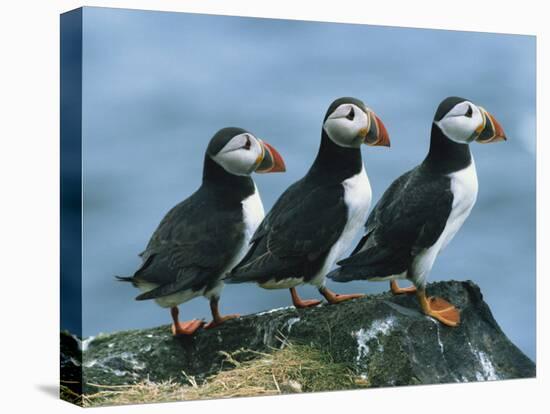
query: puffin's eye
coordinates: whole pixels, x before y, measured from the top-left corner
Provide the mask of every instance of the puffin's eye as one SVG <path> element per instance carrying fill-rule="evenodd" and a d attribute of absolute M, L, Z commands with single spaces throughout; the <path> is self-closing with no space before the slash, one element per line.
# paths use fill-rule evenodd
<path fill-rule="evenodd" d="M 468 108 L 464 116 L 469 117 L 467 118 L 471 118 L 473 113 L 472 106 L 470 105 L 468 105 Z"/>
<path fill-rule="evenodd" d="M 244 146 L 245 149 L 248 150 L 251 148 L 251 143 L 250 138 L 247 134 L 246 138 L 246 142 Z"/>
<path fill-rule="evenodd" d="M 347 119 L 349 120 L 353 120 L 355 115 L 355 112 L 353 107 L 351 107 L 350 111 L 346 116 Z"/>

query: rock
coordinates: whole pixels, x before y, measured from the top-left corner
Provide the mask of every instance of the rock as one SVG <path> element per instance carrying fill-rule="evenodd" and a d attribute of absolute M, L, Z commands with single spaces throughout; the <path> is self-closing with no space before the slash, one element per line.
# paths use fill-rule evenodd
<path fill-rule="evenodd" d="M 213 330 L 202 330 L 190 338 L 173 338 L 168 325 L 149 329 L 104 334 L 85 340 L 80 346 L 82 358 L 75 354 L 75 338 L 62 333 L 62 360 L 68 368 L 62 371 L 62 379 L 74 378 L 74 368 L 81 364 L 85 394 L 97 390 L 96 384 L 105 385 L 131 384 L 146 379 L 157 382 L 170 379 L 187 383 L 185 374 L 195 377 L 199 381 L 207 376 L 232 365 L 224 365 L 224 354 L 241 349 L 264 352 L 284 346 L 285 341 L 311 345 L 330 352 L 336 362 L 345 362 L 373 387 L 396 385 L 448 383 L 534 377 L 536 373 L 535 364 L 518 349 L 504 334 L 494 319 L 477 285 L 469 281 L 463 282 L 452 281 L 432 284 L 428 288 L 429 294 L 443 297 L 460 308 L 462 321 L 458 328 L 449 328 L 422 314 L 414 295 L 393 296 L 388 293 L 362 298 L 336 305 L 325 305 L 308 309 L 283 308 L 246 316 L 230 321 Z M 240 358 L 254 358 L 254 352 L 239 353 Z"/>
<path fill-rule="evenodd" d="M 73 398 L 82 394 L 82 360 L 81 343 L 83 342 L 66 332 L 61 332 L 60 355 L 60 364 L 61 384 L 69 389 L 74 394 L 68 395 L 61 395 L 66 399 L 79 404 L 81 403 L 81 398 Z"/>

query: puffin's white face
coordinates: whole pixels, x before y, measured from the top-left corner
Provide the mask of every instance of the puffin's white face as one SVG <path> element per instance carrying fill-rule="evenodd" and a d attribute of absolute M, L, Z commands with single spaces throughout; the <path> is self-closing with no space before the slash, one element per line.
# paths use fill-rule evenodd
<path fill-rule="evenodd" d="M 250 175 L 256 168 L 263 158 L 264 150 L 258 138 L 248 132 L 234 136 L 212 159 L 230 173 L 237 175 Z"/>
<path fill-rule="evenodd" d="M 347 103 L 339 106 L 332 112 L 323 125 L 325 131 L 333 142 L 342 147 L 355 148 L 359 148 L 363 141 L 371 126 L 371 122 L 369 116 L 359 107 L 351 103 Z"/>
<path fill-rule="evenodd" d="M 435 122 L 446 136 L 453 141 L 459 143 L 468 144 L 477 138 L 485 126 L 485 118 L 480 108 L 468 101 L 464 101 L 454 106 L 441 120 Z"/>

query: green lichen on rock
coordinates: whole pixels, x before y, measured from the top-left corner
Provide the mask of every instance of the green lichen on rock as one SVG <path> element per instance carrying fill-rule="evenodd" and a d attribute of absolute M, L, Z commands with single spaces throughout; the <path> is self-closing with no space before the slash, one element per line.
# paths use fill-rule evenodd
<path fill-rule="evenodd" d="M 450 281 L 429 285 L 427 293 L 445 298 L 461 309 L 461 325 L 456 328 L 448 328 L 421 313 L 415 297 L 410 295 L 393 296 L 388 293 L 362 298 L 336 305 L 325 305 L 308 309 L 284 308 L 242 317 L 228 322 L 213 330 L 201 330 L 190 338 L 173 338 L 168 325 L 155 328 L 104 334 L 85 340 L 82 345 L 82 372 L 84 393 L 96 393 L 104 386 L 138 384 L 148 381 L 155 383 L 171 382 L 188 384 L 188 376 L 193 376 L 200 383 L 210 376 L 235 367 L 227 362 L 226 355 L 238 352 L 238 363 L 255 360 L 258 354 L 280 349 L 288 342 L 301 346 L 307 346 L 331 357 L 335 364 L 343 364 L 372 387 L 399 385 L 447 383 L 534 377 L 536 372 L 534 363 L 509 341 L 494 319 L 477 286 L 471 282 Z"/>

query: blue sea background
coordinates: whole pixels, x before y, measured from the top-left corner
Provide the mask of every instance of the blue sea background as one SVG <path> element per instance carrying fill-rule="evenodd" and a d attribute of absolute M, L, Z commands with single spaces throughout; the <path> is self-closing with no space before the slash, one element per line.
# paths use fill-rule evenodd
<path fill-rule="evenodd" d="M 375 203 L 394 178 L 421 162 L 428 150 L 431 121 L 438 103 L 447 96 L 460 95 L 488 109 L 501 123 L 510 139 L 505 143 L 486 145 L 471 144 L 479 179 L 479 199 L 466 224 L 436 262 L 429 280 L 470 279 L 478 284 L 504 332 L 530 357 L 535 360 L 535 141 L 535 37 L 526 36 L 295 21 L 94 8 L 84 8 L 83 19 L 83 336 L 170 323 L 170 313 L 153 302 L 135 302 L 138 291 L 128 284 L 114 282 L 113 275 L 130 275 L 140 266 L 139 254 L 165 213 L 200 185 L 204 149 L 212 135 L 223 126 L 243 126 L 281 151 L 287 166 L 286 174 L 254 175 L 267 212 L 285 188 L 305 174 L 317 152 L 324 113 L 333 99 L 343 96 L 359 97 L 378 114 L 389 130 L 392 148 L 364 147 L 363 153 Z M 221 299 L 222 312 L 247 314 L 291 304 L 288 290 L 267 291 L 250 284 L 226 286 Z M 388 290 L 388 284 L 359 281 L 347 284 L 327 283 L 335 291 L 376 293 Z M 179 306 L 184 319 L 210 318 L 207 300 L 198 298 Z M 312 286 L 299 289 L 304 297 L 320 297 Z"/>

